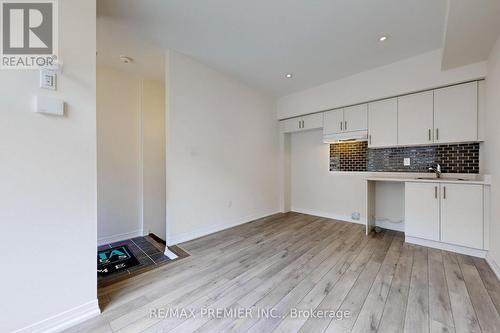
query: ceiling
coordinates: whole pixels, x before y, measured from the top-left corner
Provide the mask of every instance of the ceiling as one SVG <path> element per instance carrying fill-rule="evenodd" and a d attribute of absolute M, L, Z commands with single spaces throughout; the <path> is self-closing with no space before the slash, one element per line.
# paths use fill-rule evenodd
<path fill-rule="evenodd" d="M 111 67 L 143 77 L 155 80 L 164 81 L 165 77 L 164 64 L 164 49 L 140 37 L 132 26 L 121 20 L 117 20 L 111 17 L 97 17 L 97 61 L 99 65 L 103 65 Z M 125 63 L 118 58 L 122 55 L 128 56 L 133 59 L 132 63 Z"/>
<path fill-rule="evenodd" d="M 159 73 L 163 77 L 163 68 L 153 60 L 162 56 L 162 49 L 171 48 L 232 76 L 250 85 L 261 89 L 276 96 L 284 95 L 400 60 L 441 47 L 446 15 L 446 0 L 259 0 L 245 1 L 225 0 L 98 0 L 98 50 L 100 63 L 112 63 L 117 61 L 119 54 L 135 55 L 142 66 L 140 70 L 152 75 Z M 381 35 L 390 36 L 385 42 L 378 41 Z M 287 73 L 293 73 L 293 78 L 288 79 L 283 76 Z M 114 27 L 110 34 L 107 24 Z"/>
<path fill-rule="evenodd" d="M 487 59 L 493 47 L 500 32 L 500 0 L 482 0 L 479 6 L 476 1 L 464 0 L 450 0 L 449 9 L 447 13 L 446 28 L 443 49 L 442 69 L 449 69 L 462 66 Z"/>

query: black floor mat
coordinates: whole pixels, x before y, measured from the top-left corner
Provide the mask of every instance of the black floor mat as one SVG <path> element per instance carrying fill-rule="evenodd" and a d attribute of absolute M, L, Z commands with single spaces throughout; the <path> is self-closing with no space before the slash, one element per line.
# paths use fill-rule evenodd
<path fill-rule="evenodd" d="M 122 245 L 111 248 L 98 251 L 97 258 L 97 272 L 99 276 L 106 276 L 112 273 L 119 271 L 126 270 L 131 267 L 139 265 L 139 262 L 134 255 L 130 250 L 127 245 Z"/>

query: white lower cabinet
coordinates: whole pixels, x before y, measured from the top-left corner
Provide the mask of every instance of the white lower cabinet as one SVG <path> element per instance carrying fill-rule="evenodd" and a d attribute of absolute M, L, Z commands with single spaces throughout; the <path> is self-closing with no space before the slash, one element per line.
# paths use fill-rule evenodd
<path fill-rule="evenodd" d="M 483 186 L 472 184 L 430 183 L 418 183 L 406 182 L 405 187 L 405 232 L 407 236 L 477 249 L 484 249 L 483 204 Z"/>
<path fill-rule="evenodd" d="M 405 188 L 405 233 L 409 236 L 438 241 L 440 240 L 440 225 L 439 188 L 439 184 L 425 183 L 406 183 Z"/>
<path fill-rule="evenodd" d="M 483 185 L 442 184 L 441 189 L 441 241 L 452 244 L 479 249 L 483 249 Z"/>

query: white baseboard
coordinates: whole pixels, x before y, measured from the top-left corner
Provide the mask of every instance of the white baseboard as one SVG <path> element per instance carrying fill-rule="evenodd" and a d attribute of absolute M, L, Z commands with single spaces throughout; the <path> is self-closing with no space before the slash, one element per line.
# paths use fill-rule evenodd
<path fill-rule="evenodd" d="M 47 333 L 53 333 L 60 332 L 94 317 L 99 315 L 100 311 L 97 299 L 79 306 L 56 315 L 21 329 L 15 331 L 14 333 L 36 333 L 40 332 Z"/>
<path fill-rule="evenodd" d="M 500 279 L 500 267 L 496 261 L 491 257 L 489 251 L 485 258 L 486 260 L 486 261 L 492 270 L 495 274 L 499 281 Z"/>
<path fill-rule="evenodd" d="M 310 215 L 337 220 L 341 221 L 348 222 L 365 225 L 367 223 L 363 220 L 354 220 L 349 216 L 342 215 L 326 212 L 314 210 L 298 208 L 293 207 L 291 211 L 304 214 Z"/>
<path fill-rule="evenodd" d="M 405 226 L 404 222 L 394 223 L 383 220 L 375 220 L 375 226 L 382 227 L 380 228 L 391 230 L 402 232 L 404 233 L 405 231 Z"/>
<path fill-rule="evenodd" d="M 418 238 L 417 237 L 405 236 L 405 242 L 409 243 L 438 249 L 457 253 L 472 256 L 481 258 L 485 258 L 487 251 L 485 250 L 476 249 L 467 247 L 449 244 L 435 241 Z"/>
<path fill-rule="evenodd" d="M 347 222 L 355 223 L 357 224 L 366 225 L 365 219 L 357 220 L 353 220 L 351 216 L 337 214 L 326 212 L 314 210 L 298 208 L 292 208 L 291 211 L 299 213 L 321 217 L 326 218 Z M 376 225 L 384 229 L 392 230 L 401 232 L 405 232 L 404 222 L 400 223 L 391 223 L 383 221 L 376 221 Z"/>
<path fill-rule="evenodd" d="M 220 224 L 213 225 L 201 228 L 188 232 L 181 233 L 176 235 L 167 235 L 166 240 L 167 246 L 175 245 L 181 243 L 199 238 L 217 232 L 227 229 L 259 219 L 272 215 L 279 213 L 279 209 L 249 216 L 244 217 L 228 223 Z"/>
<path fill-rule="evenodd" d="M 102 245 L 116 242 L 132 238 L 143 236 L 143 231 L 141 230 L 136 230 L 131 232 L 120 234 L 109 236 L 103 237 L 98 239 L 98 246 Z"/>

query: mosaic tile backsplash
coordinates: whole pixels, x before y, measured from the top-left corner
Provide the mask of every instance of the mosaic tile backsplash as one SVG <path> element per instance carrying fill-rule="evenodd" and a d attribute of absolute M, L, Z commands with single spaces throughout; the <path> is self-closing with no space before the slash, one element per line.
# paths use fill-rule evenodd
<path fill-rule="evenodd" d="M 367 154 L 368 150 L 367 141 L 354 141 L 350 142 L 346 142 L 330 145 L 330 171 L 367 171 Z"/>
<path fill-rule="evenodd" d="M 382 172 L 428 172 L 428 168 L 439 163 L 443 173 L 460 173 L 479 174 L 479 143 L 440 145 L 409 147 L 401 147 L 369 149 L 366 142 L 345 142 L 345 143 L 330 144 L 330 171 L 359 171 Z M 403 166 L 403 158 L 410 158 L 411 166 Z"/>

